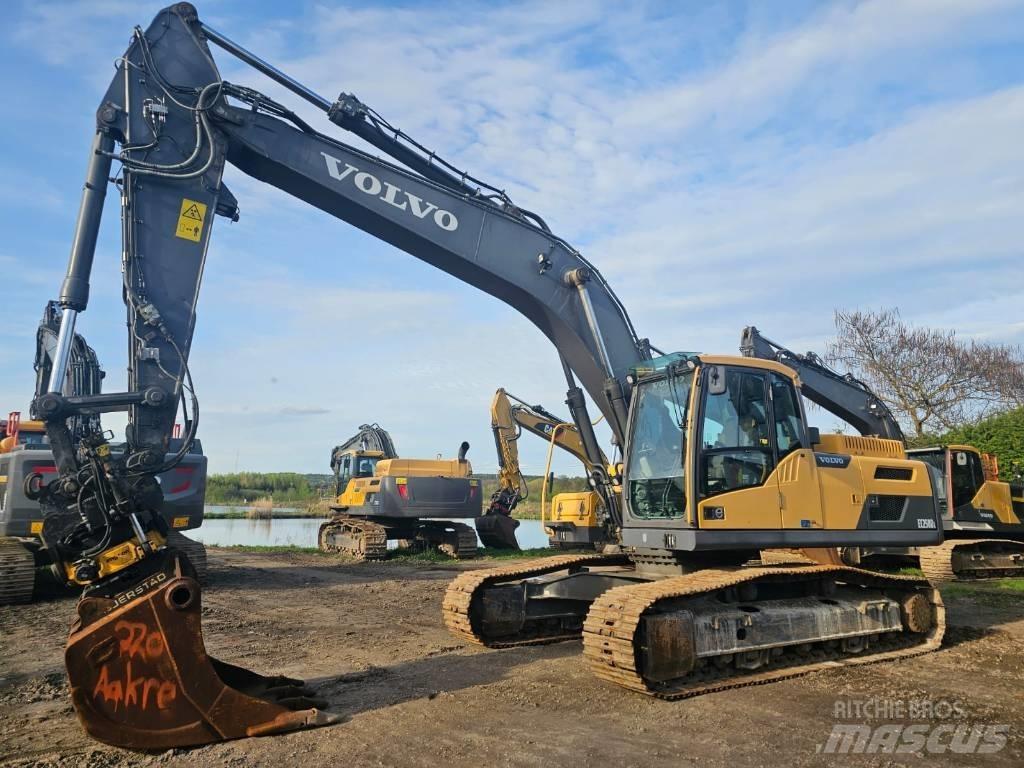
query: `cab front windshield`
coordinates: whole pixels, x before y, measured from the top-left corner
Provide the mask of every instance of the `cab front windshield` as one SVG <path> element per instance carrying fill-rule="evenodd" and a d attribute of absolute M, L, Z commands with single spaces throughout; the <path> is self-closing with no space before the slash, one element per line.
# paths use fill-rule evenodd
<path fill-rule="evenodd" d="M 680 518 L 685 512 L 684 456 L 687 410 L 693 373 L 687 372 L 640 384 L 637 388 L 627 467 L 627 483 L 630 508 L 634 516 L 642 518 Z"/>

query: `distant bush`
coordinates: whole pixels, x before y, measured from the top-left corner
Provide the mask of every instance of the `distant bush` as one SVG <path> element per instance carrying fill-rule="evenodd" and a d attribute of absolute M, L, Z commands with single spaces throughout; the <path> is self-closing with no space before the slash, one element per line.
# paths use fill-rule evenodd
<path fill-rule="evenodd" d="M 932 442 L 942 444 L 962 444 L 971 445 L 983 452 L 993 454 L 998 457 L 1002 480 L 1017 481 L 1024 479 L 1024 408 L 1019 408 L 986 419 L 972 425 L 963 426 L 935 438 Z"/>
<path fill-rule="evenodd" d="M 276 503 L 305 502 L 315 497 L 316 493 L 305 475 L 297 473 L 262 473 L 245 472 L 230 474 L 210 475 L 207 481 L 207 489 L 206 502 L 213 504 L 250 504 L 262 497 L 272 497 Z"/>

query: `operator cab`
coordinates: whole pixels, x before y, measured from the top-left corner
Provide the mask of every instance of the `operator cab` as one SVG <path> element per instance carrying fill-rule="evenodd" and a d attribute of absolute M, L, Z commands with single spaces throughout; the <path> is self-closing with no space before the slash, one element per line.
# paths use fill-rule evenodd
<path fill-rule="evenodd" d="M 26 449 L 44 449 L 49 447 L 49 439 L 45 431 L 45 424 L 41 421 L 21 421 L 19 412 L 12 412 L 6 421 L 0 421 L 0 435 L 4 435 L 0 441 L 0 453 L 7 453 L 17 448 Z"/>
<path fill-rule="evenodd" d="M 977 450 L 968 446 L 937 446 L 907 450 L 908 456 L 923 461 L 936 470 L 942 478 L 946 494 L 952 502 L 951 509 L 955 511 L 969 509 L 987 479 L 981 456 Z"/>
<path fill-rule="evenodd" d="M 627 382 L 633 385 L 624 472 L 624 545 L 659 550 L 734 549 L 781 547 L 825 547 L 884 536 L 919 545 L 934 543 L 941 537 L 935 493 L 929 471 L 922 462 L 906 460 L 902 444 L 892 440 L 820 434 L 807 426 L 796 372 L 781 363 L 756 358 L 678 353 L 654 359 L 634 369 Z"/>
<path fill-rule="evenodd" d="M 657 360 L 650 374 L 637 378 L 626 472 L 628 503 L 635 516 L 641 519 L 680 519 L 687 516 L 689 494 L 695 494 L 698 501 L 741 490 L 763 486 L 779 462 L 795 450 L 810 448 L 803 412 L 793 381 L 796 376 L 776 363 L 751 365 L 747 357 L 706 365 L 696 355 L 674 361 L 658 371 Z M 765 528 L 778 523 L 775 510 L 765 518 Z M 703 383 L 694 391 L 695 376 Z M 687 464 L 697 471 L 689 473 Z"/>
<path fill-rule="evenodd" d="M 355 451 L 342 456 L 338 465 L 337 484 L 337 493 L 340 494 L 344 492 L 350 480 L 355 479 L 368 478 L 373 476 L 378 462 L 383 458 L 383 454 L 379 452 L 373 452 Z"/>

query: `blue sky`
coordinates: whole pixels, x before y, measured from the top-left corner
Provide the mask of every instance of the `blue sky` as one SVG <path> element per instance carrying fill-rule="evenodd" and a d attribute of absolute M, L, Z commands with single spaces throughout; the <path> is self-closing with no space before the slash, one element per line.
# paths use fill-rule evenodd
<path fill-rule="evenodd" d="M 662 348 L 733 352 L 746 323 L 797 350 L 824 349 L 834 308 L 899 307 L 906 319 L 996 341 L 1024 344 L 1024 3 L 996 0 L 886 0 L 821 3 L 283 3 L 214 1 L 198 4 L 201 18 L 329 98 L 348 90 L 458 165 L 506 189 L 596 262 L 626 304 L 640 333 Z M 242 208 L 241 222 L 214 226 L 191 363 L 202 405 L 201 435 L 213 469 L 327 471 L 328 449 L 367 419 L 389 427 L 403 455 L 451 454 L 467 438 L 478 471 L 494 471 L 487 405 L 498 385 L 559 412 L 565 394 L 556 355 L 542 335 L 509 307 L 230 168 L 226 177 Z M 0 260 L 7 284 L 0 310 L 1 409 L 27 409 L 33 386 L 34 329 L 46 300 L 56 296 L 65 266 L 96 108 L 134 24 L 145 26 L 162 4 L 116 0 L 10 4 L 0 54 L 6 77 L 0 161 Z M 108 370 L 107 391 L 123 388 L 126 343 L 119 289 L 117 200 L 110 195 L 95 266 L 92 303 L 79 324 Z M 224 77 L 271 93 L 323 130 L 339 133 L 314 111 L 215 49 Z M 526 471 L 543 470 L 545 446 L 523 441 Z"/>

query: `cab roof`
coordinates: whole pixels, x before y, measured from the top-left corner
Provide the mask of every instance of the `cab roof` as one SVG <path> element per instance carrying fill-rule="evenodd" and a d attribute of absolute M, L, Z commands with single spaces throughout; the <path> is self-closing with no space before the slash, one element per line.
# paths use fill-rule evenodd
<path fill-rule="evenodd" d="M 700 353 L 677 352 L 654 358 L 634 367 L 631 372 L 638 379 L 663 373 L 675 365 L 685 365 L 688 360 L 692 360 L 695 364 L 722 365 L 730 365 L 761 369 L 775 372 L 799 384 L 799 376 L 793 369 L 781 363 L 775 361 L 735 355 L 724 355 Z"/>

